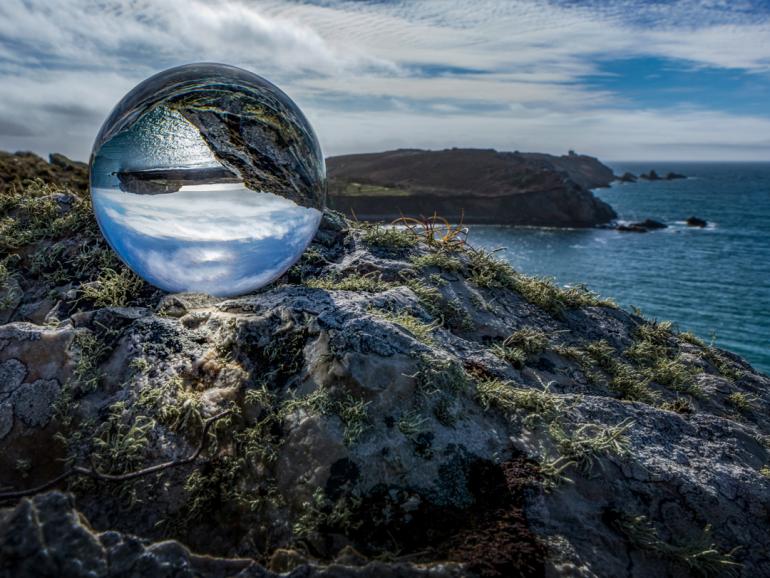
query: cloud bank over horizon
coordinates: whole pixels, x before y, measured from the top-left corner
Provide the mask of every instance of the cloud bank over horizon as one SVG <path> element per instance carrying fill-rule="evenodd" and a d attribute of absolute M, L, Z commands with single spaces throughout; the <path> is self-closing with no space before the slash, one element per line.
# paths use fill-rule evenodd
<path fill-rule="evenodd" d="M 312 2 L 165 0 L 161 1 L 5 0 L 0 5 L 0 149 L 62 153 L 86 160 L 95 134 L 115 103 L 139 81 L 165 68 L 195 61 L 219 61 L 249 69 L 276 83 L 302 107 L 316 130 L 326 155 L 409 147 L 440 148 L 459 146 L 565 153 L 570 148 L 606 159 L 770 160 L 770 8 L 763 2 L 682 1 L 673 4 L 624 0 L 613 2 L 566 2 L 502 1 L 354 2 L 327 0 Z"/>

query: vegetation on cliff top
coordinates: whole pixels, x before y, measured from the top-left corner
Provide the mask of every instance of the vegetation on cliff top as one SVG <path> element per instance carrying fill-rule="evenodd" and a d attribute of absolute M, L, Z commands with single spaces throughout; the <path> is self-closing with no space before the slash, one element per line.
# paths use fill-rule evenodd
<path fill-rule="evenodd" d="M 276 284 L 255 294 L 227 300 L 156 292 L 117 262 L 97 231 L 85 192 L 31 181 L 2 191 L 1 242 L 6 252 L 0 272 L 0 444 L 0 487 L 24 489 L 59 478 L 58 485 L 74 493 L 78 507 L 97 525 L 159 541 L 175 537 L 198 551 L 225 556 L 247 556 L 278 569 L 277 555 L 291 548 L 294 564 L 330 561 L 355 547 L 363 561 L 380 558 L 417 577 L 420 568 L 403 560 L 430 564 L 435 575 L 537 575 L 568 563 L 611 574 L 624 572 L 631 558 L 646 573 L 757 574 L 763 563 L 757 547 L 768 533 L 767 521 L 747 511 L 770 496 L 769 380 L 739 359 L 662 323 L 626 312 L 582 287 L 561 288 L 552 281 L 527 277 L 492 256 L 464 244 L 462 230 L 430 220 L 397 230 L 358 223 L 327 212 L 317 237 L 302 259 Z M 702 500 L 728 488 L 737 497 Z M 448 559 L 459 564 L 461 574 L 437 563 Z M 739 533 L 727 520 L 746 519 Z"/>

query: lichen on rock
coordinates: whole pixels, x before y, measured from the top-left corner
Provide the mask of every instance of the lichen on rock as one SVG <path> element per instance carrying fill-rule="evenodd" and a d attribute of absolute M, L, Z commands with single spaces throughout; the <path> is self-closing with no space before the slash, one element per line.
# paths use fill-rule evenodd
<path fill-rule="evenodd" d="M 0 513 L 0 571 L 21 576 L 58 568 L 61 575 L 150 576 L 161 567 L 193 575 L 269 576 L 292 569 L 307 576 L 538 576 L 769 575 L 770 559 L 765 548 L 770 504 L 770 380 L 735 355 L 709 346 L 667 324 L 624 311 L 586 291 L 524 276 L 482 252 L 401 231 L 386 233 L 327 212 L 313 244 L 298 263 L 271 287 L 239 298 L 217 299 L 202 295 L 163 295 L 142 284 L 115 303 L 88 298 L 83 285 L 98 282 L 105 258 L 79 252 L 88 238 L 91 252 L 104 248 L 89 229 L 56 228 L 24 239 L 7 261 L 9 273 L 25 293 L 0 311 L 9 321 L 0 327 L 0 489 L 39 487 L 75 466 L 103 475 L 69 475 L 51 492 L 6 501 Z M 119 478 L 148 466 L 181 463 L 131 479 Z M 4 217 L 29 219 L 14 197 Z M 67 256 L 56 264 L 39 260 L 50 249 Z M 204 431 L 204 423 L 223 412 L 228 413 Z"/>
<path fill-rule="evenodd" d="M 12 402 L 14 413 L 27 427 L 38 428 L 45 426 L 52 417 L 54 410 L 53 405 L 58 398 L 60 391 L 59 383 L 55 380 L 41 380 L 27 384 L 21 384 L 15 391 L 12 397 Z"/>

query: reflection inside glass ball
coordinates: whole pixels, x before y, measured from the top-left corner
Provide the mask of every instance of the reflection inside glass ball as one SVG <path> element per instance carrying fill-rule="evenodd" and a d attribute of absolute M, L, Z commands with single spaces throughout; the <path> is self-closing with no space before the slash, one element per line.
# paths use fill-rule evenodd
<path fill-rule="evenodd" d="M 275 280 L 297 261 L 317 231 L 325 200 L 325 167 L 321 150 L 312 128 L 294 102 L 276 87 L 255 74 L 228 65 L 196 64 L 170 69 L 142 82 L 119 102 L 97 136 L 91 158 L 91 193 L 96 216 L 106 240 L 133 271 L 166 291 L 195 291 L 226 297 L 249 292 Z"/>

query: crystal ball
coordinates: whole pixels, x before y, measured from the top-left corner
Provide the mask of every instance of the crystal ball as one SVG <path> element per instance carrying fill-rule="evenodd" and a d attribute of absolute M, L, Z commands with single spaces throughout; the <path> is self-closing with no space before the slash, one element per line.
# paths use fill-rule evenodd
<path fill-rule="evenodd" d="M 152 284 L 169 292 L 203 292 L 218 296 L 231 296 L 250 292 L 275 280 L 297 261 L 318 230 L 325 201 L 326 182 L 324 158 L 312 127 L 296 104 L 279 88 L 254 73 L 225 64 L 190 64 L 166 70 L 140 83 L 117 104 L 98 133 L 90 159 L 90 187 L 95 215 L 105 239 L 130 269 Z"/>

